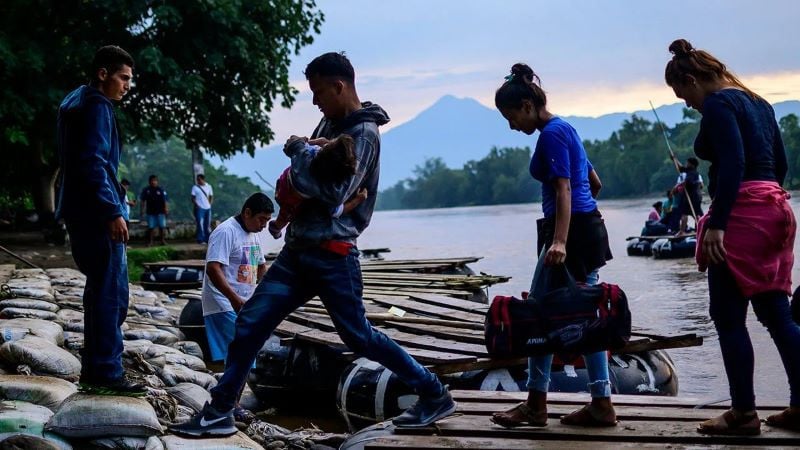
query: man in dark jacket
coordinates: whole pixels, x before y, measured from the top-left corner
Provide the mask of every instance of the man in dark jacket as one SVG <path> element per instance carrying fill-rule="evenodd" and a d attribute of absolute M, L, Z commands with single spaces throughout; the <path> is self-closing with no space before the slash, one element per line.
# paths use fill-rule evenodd
<path fill-rule="evenodd" d="M 325 306 L 343 342 L 354 352 L 382 364 L 396 374 L 419 394 L 418 402 L 393 421 L 399 426 L 422 427 L 450 414 L 457 408 L 448 391 L 433 374 L 407 354 L 405 350 L 385 335 L 371 327 L 366 318 L 361 294 L 363 289 L 356 239 L 369 224 L 374 207 L 378 184 L 380 145 L 379 126 L 388 122 L 388 115 L 377 105 L 360 102 L 355 88 L 353 67 L 342 53 L 326 53 L 316 58 L 307 66 L 305 74 L 313 95 L 313 101 L 325 116 L 311 137 L 332 139 L 343 133 L 353 137 L 357 168 L 353 176 L 341 183 L 320 182 L 308 170 L 314 155 L 305 147 L 305 139 L 292 135 L 283 150 L 291 159 L 293 187 L 308 198 L 298 211 L 287 231 L 286 244 L 238 315 L 235 336 L 228 349 L 225 371 L 217 386 L 211 390 L 212 402 L 190 420 L 169 428 L 175 433 L 196 436 L 232 434 L 236 432 L 232 414 L 234 403 L 256 355 L 277 325 L 296 308 L 318 295 Z M 350 212 L 335 218 L 330 217 L 331 208 L 342 204 L 362 188 L 369 192 L 367 199 Z"/>
<path fill-rule="evenodd" d="M 60 184 L 56 217 L 64 219 L 70 238 L 73 257 L 77 266 L 87 276 L 83 299 L 84 313 L 84 346 L 82 352 L 81 390 L 97 394 L 141 396 L 146 393 L 145 387 L 128 378 L 124 373 L 121 361 L 123 346 L 120 328 L 126 317 L 128 305 L 128 277 L 125 245 L 128 239 L 128 231 L 123 213 L 125 198 L 117 179 L 121 142 L 112 101 L 119 101 L 129 90 L 132 77 L 133 60 L 127 52 L 117 46 L 105 46 L 96 51 L 90 70 L 90 83 L 75 90 L 66 96 L 59 108 L 57 126 L 60 169 Z"/>

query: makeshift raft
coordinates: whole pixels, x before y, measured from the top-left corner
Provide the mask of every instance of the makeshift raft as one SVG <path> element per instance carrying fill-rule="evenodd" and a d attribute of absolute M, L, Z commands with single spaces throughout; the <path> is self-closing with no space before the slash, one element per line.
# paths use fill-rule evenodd
<path fill-rule="evenodd" d="M 664 259 L 687 258 L 694 256 L 697 242 L 696 235 L 692 234 L 678 236 L 671 235 L 661 236 L 631 236 L 626 238 L 627 243 L 627 254 L 630 256 L 652 256 L 656 259 Z"/>
<path fill-rule="evenodd" d="M 520 391 L 525 389 L 527 360 L 523 358 L 508 360 L 490 359 L 484 344 L 484 322 L 488 304 L 471 301 L 489 285 L 506 281 L 508 277 L 485 275 L 446 275 L 442 273 L 420 273 L 413 270 L 450 271 L 480 258 L 456 258 L 444 260 L 430 260 L 363 262 L 364 304 L 368 318 L 375 327 L 406 349 L 409 354 L 441 377 L 451 388 Z M 272 406 L 289 407 L 306 404 L 304 398 L 317 404 L 334 403 L 353 431 L 400 413 L 412 391 L 382 366 L 356 359 L 339 337 L 320 300 L 315 298 L 292 314 L 276 328 L 274 337 L 261 349 L 248 383 L 257 396 Z M 614 393 L 643 393 L 653 395 L 675 395 L 678 390 L 677 374 L 668 355 L 658 350 L 702 344 L 702 339 L 693 334 L 666 338 L 641 333 L 624 348 L 609 357 Z M 179 327 L 191 339 L 205 345 L 199 290 L 181 290 L 174 293 L 180 298 L 190 300 L 181 315 Z M 580 360 L 554 363 L 552 390 L 575 392 L 584 390 L 589 378 Z"/>
<path fill-rule="evenodd" d="M 587 399 L 585 395 L 565 393 L 549 393 L 548 398 L 548 411 L 550 418 L 546 427 L 523 427 L 508 429 L 490 423 L 491 413 L 508 409 L 526 399 L 526 393 L 466 391 L 452 391 L 453 396 L 458 405 L 457 413 L 427 428 L 396 428 L 389 422 L 380 423 L 353 435 L 341 446 L 340 450 L 413 448 L 418 449 L 494 449 L 591 448 L 595 450 L 649 448 L 719 448 L 733 446 L 738 448 L 761 449 L 800 445 L 800 434 L 762 425 L 762 435 L 746 437 L 701 435 L 695 431 L 699 422 L 720 414 L 731 406 L 725 404 L 702 406 L 702 400 L 694 398 L 615 395 L 614 402 L 619 424 L 612 428 L 587 428 L 561 425 L 558 418 L 584 405 Z M 759 407 L 759 416 L 763 417 L 781 411 L 786 405 Z"/>

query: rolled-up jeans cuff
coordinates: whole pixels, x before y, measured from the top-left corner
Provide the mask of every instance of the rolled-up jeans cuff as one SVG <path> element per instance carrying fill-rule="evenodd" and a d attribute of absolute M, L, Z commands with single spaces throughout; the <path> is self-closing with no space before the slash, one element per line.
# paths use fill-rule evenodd
<path fill-rule="evenodd" d="M 588 383 L 587 385 L 592 398 L 611 397 L 611 385 L 609 380 L 596 380 L 598 381 Z"/>

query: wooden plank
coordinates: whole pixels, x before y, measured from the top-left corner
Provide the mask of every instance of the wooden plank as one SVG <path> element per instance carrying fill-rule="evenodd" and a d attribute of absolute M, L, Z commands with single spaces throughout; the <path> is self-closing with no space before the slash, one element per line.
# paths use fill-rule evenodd
<path fill-rule="evenodd" d="M 673 397 L 669 396 L 621 395 L 614 394 L 611 398 L 615 406 L 644 406 L 667 407 L 682 407 L 691 408 L 701 404 L 703 409 L 729 409 L 729 402 L 721 402 L 706 406 L 708 399 L 686 396 Z M 480 391 L 473 390 L 454 390 L 450 392 L 457 401 L 462 401 L 492 403 L 517 403 L 523 401 L 527 398 L 527 392 Z M 584 393 L 549 392 L 548 397 L 548 404 L 570 404 L 581 405 L 587 403 L 589 396 Z M 767 404 L 758 406 L 759 409 L 780 410 L 784 409 L 786 405 Z"/>
<path fill-rule="evenodd" d="M 470 291 L 447 289 L 432 289 L 409 287 L 372 286 L 364 285 L 364 296 L 368 297 L 376 295 L 406 295 L 410 293 L 422 293 L 448 295 L 451 296 L 464 299 L 468 299 L 473 297 L 475 293 Z"/>
<path fill-rule="evenodd" d="M 477 330 L 456 329 L 446 326 L 424 325 L 417 324 L 388 321 L 385 325 L 401 330 L 419 334 L 427 334 L 444 339 L 452 340 L 457 342 L 461 342 L 484 345 L 484 332 Z"/>
<path fill-rule="evenodd" d="M 687 421 L 697 423 L 719 414 L 718 410 L 698 409 L 690 407 L 660 407 L 656 405 L 640 406 L 614 405 L 618 419 L 623 422 L 632 421 L 674 421 L 683 422 Z M 457 412 L 469 415 L 476 415 L 491 416 L 492 413 L 506 410 L 516 406 L 519 402 L 511 402 L 503 404 L 479 402 L 459 401 Z M 582 405 L 564 404 L 548 404 L 548 416 L 552 419 L 557 419 L 576 410 Z M 758 412 L 761 418 L 775 413 L 775 410 L 764 409 Z"/>
<path fill-rule="evenodd" d="M 673 235 L 649 236 L 630 236 L 626 238 L 626 242 L 627 241 L 634 239 L 646 240 L 650 240 L 654 241 L 660 239 L 676 240 L 680 240 L 684 239 L 688 237 L 696 237 L 696 234 L 692 233 L 693 234 L 687 234 L 679 236 Z"/>
<path fill-rule="evenodd" d="M 348 348 L 341 340 L 338 334 L 323 331 L 284 320 L 275 330 L 276 334 L 307 341 L 330 346 L 342 350 L 348 350 Z M 454 354 L 423 349 L 409 348 L 404 348 L 408 353 L 422 364 L 458 363 L 465 363 L 476 360 L 474 356 Z"/>
<path fill-rule="evenodd" d="M 173 260 L 154 262 L 148 262 L 142 263 L 143 266 L 149 268 L 174 267 L 178 267 L 198 269 L 205 269 L 205 260 L 199 259 L 188 259 L 186 260 Z"/>
<path fill-rule="evenodd" d="M 446 349 L 448 353 L 455 353 L 465 355 L 479 356 L 486 357 L 486 348 L 482 345 L 455 342 L 455 341 L 441 339 L 427 335 L 420 335 L 408 333 L 385 327 L 376 326 L 386 335 L 399 344 L 406 348 L 416 348 L 432 350 L 441 350 Z M 292 321 L 301 323 L 305 325 L 317 327 L 327 331 L 336 331 L 330 317 L 317 314 L 294 313 L 289 317 Z"/>
<path fill-rule="evenodd" d="M 482 416 L 461 415 L 449 417 L 436 423 L 436 427 L 424 428 L 395 428 L 395 435 L 423 435 L 436 433 L 441 436 L 508 438 L 523 439 L 544 439 L 548 440 L 563 439 L 585 441 L 671 443 L 707 445 L 800 445 L 800 434 L 764 426 L 761 436 L 714 436 L 702 435 L 696 432 L 697 422 L 639 421 L 630 421 L 621 423 L 617 427 L 601 428 L 591 428 L 563 425 L 556 421 L 552 421 L 545 427 L 523 427 L 512 429 L 506 429 L 491 423 L 488 417 Z"/>
<path fill-rule="evenodd" d="M 368 450 L 411 449 L 448 450 L 454 449 L 507 450 L 549 449 L 575 449 L 587 447 L 587 442 L 574 440 L 555 440 L 541 441 L 526 439 L 475 437 L 459 437 L 406 435 L 395 435 L 391 436 L 375 438 L 364 443 L 364 448 Z M 637 448 L 654 449 L 664 449 L 664 444 L 633 442 L 591 442 L 591 450 L 639 449 Z M 687 446 L 679 444 L 673 444 L 668 447 L 673 450 L 696 449 L 696 446 Z M 704 449 L 722 449 L 730 447 L 721 445 L 703 446 Z M 751 447 L 746 448 L 755 450 L 768 447 Z"/>
<path fill-rule="evenodd" d="M 438 317 L 451 320 L 458 320 L 479 323 L 483 323 L 484 319 L 484 315 L 461 311 L 456 311 L 452 309 L 434 305 L 430 305 L 410 300 L 405 300 L 394 297 L 389 297 L 378 295 L 369 295 L 369 299 L 376 303 L 386 305 L 398 307 L 406 311 L 410 311 Z"/>
<path fill-rule="evenodd" d="M 421 259 L 409 259 L 387 260 L 376 262 L 369 262 L 369 261 L 362 263 L 362 265 L 381 264 L 379 265 L 396 264 L 420 263 L 433 264 L 461 264 L 474 263 L 484 258 L 480 257 L 468 256 L 470 257 L 441 258 Z"/>
<path fill-rule="evenodd" d="M 489 310 L 489 305 L 481 303 L 434 294 L 412 293 L 408 293 L 409 297 L 424 303 L 453 308 L 457 310 L 461 310 L 478 314 L 484 314 Z"/>

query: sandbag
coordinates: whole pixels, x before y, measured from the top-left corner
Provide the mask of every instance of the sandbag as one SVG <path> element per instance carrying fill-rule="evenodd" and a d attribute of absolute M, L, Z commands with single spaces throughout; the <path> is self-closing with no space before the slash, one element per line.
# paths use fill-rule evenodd
<path fill-rule="evenodd" d="M 188 439 L 173 435 L 162 436 L 160 438 L 164 445 L 164 450 L 240 450 L 244 449 L 263 450 L 263 447 L 254 441 L 242 432 L 237 432 L 236 434 L 228 437 L 220 438 Z"/>
<path fill-rule="evenodd" d="M 217 385 L 217 380 L 212 375 L 192 370 L 182 365 L 167 364 L 162 368 L 158 368 L 157 372 L 160 378 L 164 381 L 167 386 L 173 386 L 183 382 L 187 382 L 196 384 L 206 389 L 210 389 Z"/>
<path fill-rule="evenodd" d="M 57 319 L 57 315 L 53 312 L 39 309 L 30 309 L 11 307 L 6 307 L 0 311 L 0 319 L 27 318 L 41 319 L 42 320 L 53 321 Z"/>
<path fill-rule="evenodd" d="M 0 401 L 0 435 L 7 433 L 21 433 L 42 436 L 45 425 L 52 416 L 53 412 L 45 407 L 26 402 L 13 400 Z"/>
<path fill-rule="evenodd" d="M 129 356 L 135 354 L 140 354 L 146 357 L 148 349 L 153 345 L 154 345 L 151 341 L 143 339 L 137 340 L 123 340 L 123 356 Z"/>
<path fill-rule="evenodd" d="M 55 312 L 59 310 L 59 306 L 53 303 L 41 300 L 22 298 L 13 298 L 0 301 L 0 310 L 10 307 L 14 308 L 37 309 L 56 313 Z"/>
<path fill-rule="evenodd" d="M 109 437 L 98 439 L 93 439 L 89 443 L 100 449 L 129 450 L 146 450 L 149 437 L 120 436 L 118 437 Z"/>
<path fill-rule="evenodd" d="M 204 355 L 202 349 L 198 343 L 194 341 L 180 341 L 170 345 L 170 347 L 174 348 L 180 351 L 185 354 L 197 357 L 197 358 L 204 359 Z"/>
<path fill-rule="evenodd" d="M 201 371 L 206 370 L 205 362 L 201 359 L 194 356 L 189 355 L 181 353 L 167 353 L 163 355 L 167 364 L 177 364 L 182 365 L 196 371 Z"/>
<path fill-rule="evenodd" d="M 84 333 L 80 332 L 66 331 L 63 333 L 64 339 L 63 347 L 69 350 L 78 350 L 83 348 L 84 342 Z"/>
<path fill-rule="evenodd" d="M 8 437 L 4 437 L 0 433 L 0 450 L 62 450 L 66 447 L 61 446 L 42 437 L 26 434 L 15 434 Z"/>
<path fill-rule="evenodd" d="M 62 379 L 53 377 L 41 376 L 9 375 L 0 375 L 0 398 L 8 400 L 13 400 L 22 401 L 45 407 L 53 411 L 55 411 L 62 402 L 77 391 L 76 385 Z"/>
<path fill-rule="evenodd" d="M 173 334 L 166 331 L 155 329 L 132 329 L 124 332 L 124 338 L 133 340 L 144 339 L 151 341 L 154 343 L 168 345 L 179 341 L 180 339 Z"/>
<path fill-rule="evenodd" d="M 12 366 L 28 366 L 34 374 L 54 376 L 71 381 L 77 381 L 80 375 L 81 363 L 77 358 L 67 351 L 44 339 L 34 336 L 27 336 L 21 340 L 4 343 L 0 348 L 0 361 Z"/>
<path fill-rule="evenodd" d="M 21 318 L 0 321 L 0 335 L 4 335 L 3 329 L 27 329 L 30 334 L 47 340 L 57 345 L 63 345 L 63 329 L 59 324 L 49 321 L 39 319 Z"/>
<path fill-rule="evenodd" d="M 2 327 L 0 330 L 0 344 L 7 342 L 11 342 L 19 340 L 31 334 L 30 329 L 26 328 L 20 328 Z"/>
<path fill-rule="evenodd" d="M 166 391 L 178 400 L 179 404 L 189 407 L 195 412 L 200 412 L 206 402 L 211 402 L 211 395 L 205 388 L 193 383 L 179 383 L 174 386 L 166 388 Z"/>
<path fill-rule="evenodd" d="M 152 318 L 158 320 L 168 320 L 172 319 L 172 315 L 168 310 L 161 306 L 156 306 L 145 304 L 133 304 L 132 306 L 138 315 L 145 317 Z"/>
<path fill-rule="evenodd" d="M 48 301 L 55 302 L 55 299 L 53 295 L 50 291 L 50 289 L 40 288 L 35 287 L 21 286 L 14 287 L 9 284 L 9 287 L 12 293 L 17 297 L 24 297 L 31 298 Z"/>
<path fill-rule="evenodd" d="M 48 280 L 49 278 L 44 270 L 40 268 L 21 268 L 19 269 L 15 269 L 12 273 L 12 278 L 35 278 Z"/>
<path fill-rule="evenodd" d="M 76 322 L 83 322 L 84 318 L 84 312 L 72 309 L 66 308 L 62 308 L 56 313 L 59 321 L 63 323 Z"/>
<path fill-rule="evenodd" d="M 152 406 L 144 399 L 131 397 L 90 395 L 77 393 L 65 400 L 57 410 L 45 427 L 46 430 L 68 437 L 81 438 L 91 438 L 129 436 L 151 436 L 161 433 L 162 429 Z"/>

